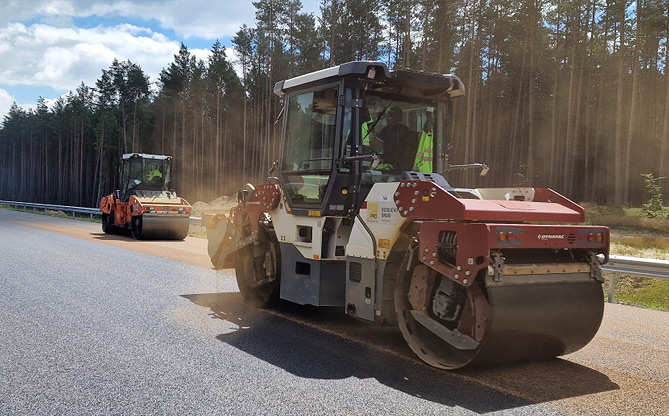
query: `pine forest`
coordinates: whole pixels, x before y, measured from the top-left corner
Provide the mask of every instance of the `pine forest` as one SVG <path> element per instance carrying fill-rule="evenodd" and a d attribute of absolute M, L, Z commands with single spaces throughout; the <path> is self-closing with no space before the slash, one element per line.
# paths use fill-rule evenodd
<path fill-rule="evenodd" d="M 393 69 L 405 68 L 458 75 L 465 84 L 467 95 L 455 101 L 450 163 L 487 163 L 491 171 L 485 178 L 466 171 L 450 175 L 449 181 L 459 187 L 547 186 L 577 201 L 616 206 L 639 206 L 645 201 L 644 174 L 669 177 L 669 78 L 667 71 L 669 24 L 669 0 L 321 0 L 319 13 L 304 13 L 300 0 L 261 0 L 254 2 L 256 20 L 240 27 L 229 46 L 216 41 L 207 60 L 198 60 L 183 42 L 172 62 L 166 62 L 158 79 L 149 79 L 140 66 L 128 60 L 113 60 L 92 86 L 82 83 L 50 106 L 40 99 L 33 110 L 13 105 L 0 128 L 0 199 L 93 207 L 117 187 L 119 156 L 131 152 L 174 155 L 174 188 L 189 201 L 209 201 L 221 195 L 231 195 L 246 182 L 264 183 L 273 162 L 279 158 L 281 100 L 271 92 L 276 81 L 354 60 L 380 60 Z M 667 202 L 669 178 L 659 181 Z M 225 47 L 233 47 L 236 57 L 226 56 Z"/>

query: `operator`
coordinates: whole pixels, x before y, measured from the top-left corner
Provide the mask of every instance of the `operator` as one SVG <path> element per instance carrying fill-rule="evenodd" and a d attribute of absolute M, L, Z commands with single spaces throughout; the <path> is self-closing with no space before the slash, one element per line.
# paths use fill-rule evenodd
<path fill-rule="evenodd" d="M 162 179 L 163 177 L 162 173 L 160 171 L 157 166 L 154 165 L 147 175 L 148 175 L 148 180 L 151 181 L 158 181 L 158 178 Z"/>
<path fill-rule="evenodd" d="M 433 172 L 432 168 L 433 168 L 433 118 L 432 112 L 426 112 L 426 121 L 423 126 L 413 168 L 414 171 L 425 173 L 429 173 Z"/>
<path fill-rule="evenodd" d="M 413 131 L 403 122 L 403 113 L 400 107 L 395 106 L 389 109 L 388 116 L 388 124 L 377 135 L 378 139 L 383 142 L 384 151 L 383 158 L 384 162 L 389 166 L 389 169 L 398 172 L 411 170 L 413 162 L 412 158 L 415 153 L 413 151 L 415 144 L 415 140 L 410 140 L 417 133 Z"/>
<path fill-rule="evenodd" d="M 371 140 L 370 131 L 374 121 L 370 116 L 368 121 L 363 122 L 361 126 L 362 141 L 362 145 L 365 146 L 370 146 Z"/>
<path fill-rule="evenodd" d="M 362 112 L 362 119 L 365 120 L 361 125 L 361 134 L 363 147 L 366 148 L 365 153 L 370 153 L 374 154 L 381 153 L 383 148 L 383 142 L 379 140 L 373 130 L 376 122 L 367 109 L 368 108 L 363 107 Z M 390 170 L 392 166 L 386 163 L 383 163 L 377 156 L 370 166 L 373 170 L 386 171 Z"/>
<path fill-rule="evenodd" d="M 364 121 L 361 125 L 361 129 L 362 145 L 368 147 L 373 150 L 379 152 L 382 148 L 382 143 L 376 138 L 376 134 L 374 128 L 376 122 L 367 109 L 363 107 L 361 116 Z"/>

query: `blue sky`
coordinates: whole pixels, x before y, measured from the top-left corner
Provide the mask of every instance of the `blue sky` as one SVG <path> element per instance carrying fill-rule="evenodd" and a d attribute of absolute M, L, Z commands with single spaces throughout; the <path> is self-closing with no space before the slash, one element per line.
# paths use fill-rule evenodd
<path fill-rule="evenodd" d="M 4 0 L 0 4 L 0 116 L 5 116 L 13 101 L 25 109 L 33 107 L 40 95 L 49 103 L 83 83 L 92 87 L 103 69 L 108 69 L 113 59 L 129 60 L 140 65 L 153 83 L 162 69 L 170 63 L 182 42 L 199 58 L 205 59 L 216 38 L 227 48 L 231 47 L 231 39 L 243 24 L 254 26 L 255 9 L 250 0 Z M 320 0 L 302 0 L 304 11 L 318 13 Z M 235 60 L 230 50 L 227 56 Z"/>

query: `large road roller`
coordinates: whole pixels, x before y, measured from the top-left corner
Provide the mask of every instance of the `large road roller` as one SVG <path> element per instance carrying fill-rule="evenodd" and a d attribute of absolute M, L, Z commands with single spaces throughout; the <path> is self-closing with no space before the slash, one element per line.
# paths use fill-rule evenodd
<path fill-rule="evenodd" d="M 457 76 L 401 69 L 392 71 L 382 62 L 352 62 L 278 82 L 273 91 L 284 100 L 281 156 L 266 184 L 246 184 L 238 194 L 238 204 L 228 212 L 203 214 L 203 223 L 207 228 L 209 254 L 215 269 L 234 267 L 238 286 L 245 302 L 256 307 L 267 307 L 278 298 L 302 305 L 335 306 L 354 318 L 376 324 L 397 325 L 409 346 L 427 365 L 450 370 L 477 363 L 537 360 L 567 354 L 584 347 L 598 331 L 604 310 L 601 265 L 609 260 L 609 229 L 598 226 L 584 226 L 584 208 L 549 188 L 520 187 L 471 189 L 453 187 L 447 180 L 450 169 L 470 167 L 488 169 L 484 164 L 450 165 L 448 160 L 453 100 L 464 95 L 464 85 Z"/>
<path fill-rule="evenodd" d="M 102 231 L 108 234 L 116 234 L 123 230 L 129 231 L 134 239 L 168 239 L 183 240 L 188 235 L 190 215 L 192 210 L 191 206 L 185 199 L 178 196 L 175 191 L 170 189 L 171 177 L 171 156 L 135 153 L 122 154 L 120 162 L 120 189 L 102 198 L 99 205 L 102 215 Z"/>

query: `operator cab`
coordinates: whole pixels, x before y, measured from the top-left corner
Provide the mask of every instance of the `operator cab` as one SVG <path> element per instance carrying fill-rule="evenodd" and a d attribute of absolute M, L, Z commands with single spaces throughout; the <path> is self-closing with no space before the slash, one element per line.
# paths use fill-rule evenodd
<path fill-rule="evenodd" d="M 154 196 L 170 194 L 174 192 L 168 191 L 171 180 L 171 156 L 133 153 L 128 154 L 124 154 L 121 159 L 120 180 L 121 188 L 119 192 L 119 199 L 127 201 L 131 195 Z"/>
<path fill-rule="evenodd" d="M 428 176 L 444 182 L 443 177 L 433 173 L 445 171 L 443 157 L 445 153 L 452 98 L 464 94 L 464 85 L 455 75 L 438 75 L 409 70 L 390 71 L 383 62 L 351 62 L 341 65 L 279 82 L 275 86 L 274 93 L 285 98 L 282 155 L 279 166 L 279 179 L 292 212 L 296 215 L 355 215 L 372 185 L 378 182 L 395 182 L 415 176 Z"/>

